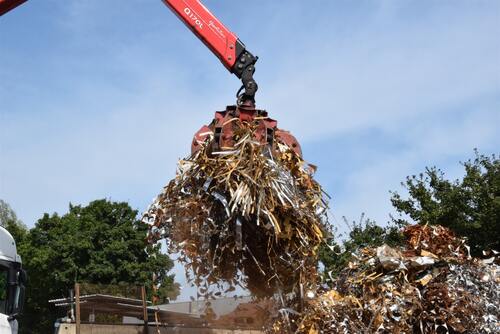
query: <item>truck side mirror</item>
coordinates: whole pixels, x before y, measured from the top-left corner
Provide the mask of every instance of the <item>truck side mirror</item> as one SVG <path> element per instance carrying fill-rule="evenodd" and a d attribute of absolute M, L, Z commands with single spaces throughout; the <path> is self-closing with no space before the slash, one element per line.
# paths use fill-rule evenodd
<path fill-rule="evenodd" d="M 22 269 L 20 269 L 19 274 L 19 284 L 25 286 L 26 286 L 28 280 L 28 276 L 26 270 Z"/>
<path fill-rule="evenodd" d="M 21 314 L 22 314 L 24 307 L 25 293 L 25 289 L 26 289 L 24 285 L 20 285 L 19 287 L 18 285 L 18 293 L 16 293 L 18 296 L 15 307 L 16 307 L 16 313 Z"/>
<path fill-rule="evenodd" d="M 17 284 L 15 292 L 13 307 L 13 313 L 17 314 L 21 314 L 23 310 L 24 306 L 25 292 L 25 285 L 27 281 L 27 275 L 25 270 L 24 269 L 20 269 L 17 274 Z"/>

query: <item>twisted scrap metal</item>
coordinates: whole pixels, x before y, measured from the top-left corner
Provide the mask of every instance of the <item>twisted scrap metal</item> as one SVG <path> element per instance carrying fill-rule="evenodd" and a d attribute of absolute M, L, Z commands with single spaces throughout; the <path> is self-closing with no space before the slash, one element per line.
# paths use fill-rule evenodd
<path fill-rule="evenodd" d="M 200 150 L 188 158 L 180 161 L 175 179 L 170 181 L 145 214 L 143 220 L 150 225 L 149 237 L 152 243 L 165 238 L 168 242 L 170 251 L 180 253 L 180 261 L 185 264 L 188 276 L 198 287 L 198 293 L 206 298 L 217 297 L 221 292 L 214 292 L 213 286 L 223 289 L 227 292 L 234 290 L 237 285 L 247 288 L 256 296 L 270 296 L 279 289 L 285 292 L 297 291 L 299 285 L 310 286 L 315 284 L 316 259 L 318 248 L 323 239 L 326 220 L 326 204 L 321 187 L 313 178 L 314 167 L 308 165 L 288 146 L 276 138 L 274 149 L 253 139 L 257 123 L 248 123 L 235 119 L 239 124 L 234 132 L 235 146 L 217 151 L 212 150 L 213 137 L 209 137 Z"/>
<path fill-rule="evenodd" d="M 439 226 L 427 226 L 416 225 L 407 227 L 403 232 L 407 238 L 406 247 L 392 248 L 386 245 L 376 248 L 366 248 L 356 252 L 354 259 L 338 278 L 331 290 L 320 292 L 318 296 L 309 301 L 305 311 L 291 320 L 293 332 L 310 334 L 329 333 L 500 333 L 500 287 L 500 270 L 497 253 L 492 252 L 488 259 L 471 258 L 464 240 L 456 237 L 449 229 Z M 268 329 L 268 333 L 290 333 L 289 325 L 283 319 L 279 319 Z"/>

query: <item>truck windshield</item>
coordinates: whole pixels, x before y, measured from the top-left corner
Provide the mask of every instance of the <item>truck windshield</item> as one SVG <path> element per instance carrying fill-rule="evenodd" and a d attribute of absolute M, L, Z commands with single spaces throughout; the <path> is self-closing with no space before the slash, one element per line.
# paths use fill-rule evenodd
<path fill-rule="evenodd" d="M 8 269 L 0 266 L 0 313 L 6 313 L 7 303 L 8 280 Z"/>

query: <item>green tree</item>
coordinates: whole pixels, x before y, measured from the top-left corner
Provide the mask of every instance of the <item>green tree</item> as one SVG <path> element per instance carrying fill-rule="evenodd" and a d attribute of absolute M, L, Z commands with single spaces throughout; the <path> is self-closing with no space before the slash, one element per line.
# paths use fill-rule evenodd
<path fill-rule="evenodd" d="M 148 288 L 152 287 L 154 274 L 163 297 L 175 298 L 179 292 L 178 284 L 174 283 L 174 277 L 168 273 L 174 265 L 167 255 L 161 254 L 159 246 L 146 245 L 147 226 L 138 219 L 138 213 L 126 203 L 118 203 L 105 200 L 96 200 L 85 206 L 74 206 L 70 204 L 69 212 L 63 216 L 45 214 L 30 231 L 21 247 L 21 254 L 29 276 L 26 305 L 20 328 L 23 333 L 50 333 L 59 311 L 48 304 L 48 300 L 68 296 L 68 291 L 76 282 L 100 285 L 107 284 L 122 286 L 144 285 Z"/>
<path fill-rule="evenodd" d="M 0 226 L 1 226 L 8 230 L 15 240 L 17 245 L 21 244 L 25 238 L 28 232 L 26 227 L 17 217 L 15 211 L 11 208 L 9 204 L 4 201 L 5 200 L 0 199 Z"/>
<path fill-rule="evenodd" d="M 398 226 L 390 225 L 382 227 L 378 225 L 373 221 L 369 219 L 364 219 L 364 214 L 359 221 L 348 224 L 345 216 L 343 219 L 350 228 L 347 239 L 342 242 L 338 242 L 334 240 L 324 244 L 320 247 L 319 258 L 324 266 L 325 278 L 335 278 L 347 265 L 351 259 L 354 252 L 360 248 L 369 247 L 377 247 L 386 244 L 393 247 L 399 245 L 403 242 L 404 238 Z"/>
<path fill-rule="evenodd" d="M 408 190 L 408 197 L 404 198 L 398 192 L 393 192 L 391 200 L 393 205 L 401 216 L 393 219 L 396 223 L 405 223 L 409 221 L 402 216 L 407 214 L 413 221 L 423 224 L 438 224 L 450 228 L 459 236 L 466 237 L 474 255 L 478 255 L 482 249 L 500 249 L 500 161 L 494 154 L 490 157 L 479 154 L 475 149 L 475 158 L 462 164 L 465 169 L 465 176 L 460 180 L 452 181 L 445 179 L 443 172 L 435 167 L 425 169 L 425 172 L 408 177 L 402 185 Z"/>
<path fill-rule="evenodd" d="M 17 215 L 7 202 L 3 201 L 5 200 L 0 199 L 0 226 L 5 227 L 5 224 L 10 221 L 18 221 Z"/>

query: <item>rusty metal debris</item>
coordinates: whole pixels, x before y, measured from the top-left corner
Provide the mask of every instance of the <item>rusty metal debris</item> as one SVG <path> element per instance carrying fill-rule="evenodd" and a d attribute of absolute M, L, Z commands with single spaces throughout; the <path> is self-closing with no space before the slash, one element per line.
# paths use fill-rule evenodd
<path fill-rule="evenodd" d="M 214 135 L 209 129 L 205 134 L 205 139 L 189 158 L 179 161 L 176 177 L 170 181 L 145 214 L 143 220 L 150 225 L 149 237 L 152 243 L 166 238 L 171 252 L 179 253 L 181 262 L 185 264 L 188 275 L 197 286 L 199 294 L 206 298 L 218 297 L 221 288 L 228 292 L 239 286 L 249 289 L 255 296 L 271 295 L 278 290 L 285 292 L 298 291 L 299 287 L 312 287 L 316 280 L 316 258 L 318 248 L 323 239 L 327 205 L 321 187 L 313 178 L 314 167 L 306 164 L 295 150 L 276 136 L 272 146 L 255 139 L 257 130 L 262 127 L 262 119 L 256 118 L 250 121 L 243 121 L 239 118 L 231 118 L 232 130 L 232 146 L 214 149 Z M 219 292 L 214 292 L 213 287 L 219 288 Z"/>
<path fill-rule="evenodd" d="M 429 226 L 413 225 L 403 229 L 408 242 L 404 247 L 392 248 L 386 245 L 376 248 L 364 248 L 354 254 L 354 259 L 334 283 L 333 289 L 319 292 L 318 297 L 311 299 L 302 314 L 290 317 L 290 324 L 281 317 L 268 329 L 268 333 L 287 333 L 291 332 L 312 334 L 321 333 L 500 333 L 499 287 L 500 279 L 500 271 L 497 252 L 490 252 L 488 259 L 479 259 L 470 257 L 468 248 L 463 239 L 457 238 L 449 229 L 439 226 Z"/>

